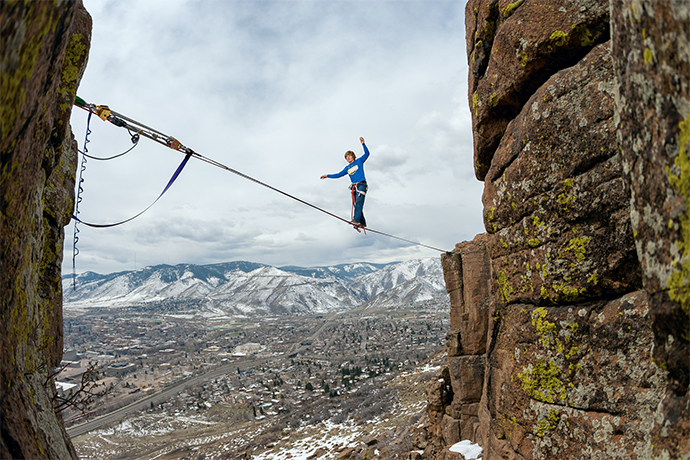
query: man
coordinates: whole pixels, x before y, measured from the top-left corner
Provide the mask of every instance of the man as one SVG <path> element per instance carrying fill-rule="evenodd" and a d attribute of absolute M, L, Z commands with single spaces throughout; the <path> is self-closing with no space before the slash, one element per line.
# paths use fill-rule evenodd
<path fill-rule="evenodd" d="M 350 188 L 352 191 L 354 209 L 351 222 L 359 232 L 359 227 L 366 227 L 366 221 L 363 214 L 363 207 L 366 193 L 368 188 L 364 172 L 364 163 L 368 158 L 370 154 L 363 137 L 359 137 L 364 151 L 364 155 L 358 159 L 353 151 L 348 151 L 344 154 L 348 164 L 341 172 L 334 174 L 325 174 L 320 177 L 321 179 L 332 178 L 339 178 L 347 174 L 349 175 L 351 182 Z"/>

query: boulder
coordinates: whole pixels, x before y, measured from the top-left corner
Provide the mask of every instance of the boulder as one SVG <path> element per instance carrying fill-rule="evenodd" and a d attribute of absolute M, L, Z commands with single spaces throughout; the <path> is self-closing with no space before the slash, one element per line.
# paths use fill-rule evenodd
<path fill-rule="evenodd" d="M 453 391 L 453 401 L 462 404 L 469 404 L 479 402 L 481 397 L 484 378 L 485 355 L 463 355 L 465 356 L 452 357 L 448 357 L 450 378 Z"/>

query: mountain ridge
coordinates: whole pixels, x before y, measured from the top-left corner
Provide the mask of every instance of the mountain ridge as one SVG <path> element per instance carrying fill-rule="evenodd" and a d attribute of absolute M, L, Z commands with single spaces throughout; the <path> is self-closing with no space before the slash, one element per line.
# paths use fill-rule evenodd
<path fill-rule="evenodd" d="M 94 272 L 86 272 L 76 276 L 70 275 L 63 277 L 64 306 L 66 310 L 81 310 L 92 308 L 138 307 L 205 316 L 236 315 L 242 316 L 325 313 L 347 310 L 369 303 L 377 308 L 394 308 L 400 305 L 429 300 L 445 292 L 440 259 L 425 258 L 385 264 L 363 262 L 314 267 L 285 266 L 279 267 L 247 261 L 236 261 L 204 265 L 188 264 L 160 265 L 102 275 Z M 78 289 L 71 289 L 74 280 Z"/>

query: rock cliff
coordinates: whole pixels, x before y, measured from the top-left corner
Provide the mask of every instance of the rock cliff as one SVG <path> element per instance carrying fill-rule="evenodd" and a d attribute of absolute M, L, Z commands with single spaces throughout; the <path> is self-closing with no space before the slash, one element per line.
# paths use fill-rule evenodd
<path fill-rule="evenodd" d="M 53 367 L 58 365 L 62 356 L 62 293 L 60 272 L 64 234 L 63 227 L 69 223 L 72 213 L 77 153 L 69 122 L 72 105 L 87 58 L 91 32 L 91 19 L 80 2 L 1 2 L 0 7 L 0 190 L 0 246 L 2 253 L 0 261 L 0 458 L 76 458 L 76 454 L 64 429 L 60 415 L 53 409 L 54 384 L 51 377 Z"/>
<path fill-rule="evenodd" d="M 690 399 L 688 395 L 690 322 L 690 6 L 685 1 L 647 2 L 635 0 L 469 0 L 466 7 L 467 52 L 469 64 L 469 103 L 472 110 L 476 176 L 485 183 L 483 196 L 485 233 L 442 256 L 446 286 L 451 298 L 451 330 L 447 336 L 448 362 L 429 391 L 428 411 L 436 448 L 429 458 L 460 458 L 446 447 L 464 438 L 480 443 L 488 459 L 607 458 L 690 458 Z"/>

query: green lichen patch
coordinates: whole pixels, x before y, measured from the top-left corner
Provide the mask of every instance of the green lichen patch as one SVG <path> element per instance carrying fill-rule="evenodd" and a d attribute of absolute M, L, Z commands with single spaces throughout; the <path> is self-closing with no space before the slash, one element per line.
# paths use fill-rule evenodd
<path fill-rule="evenodd" d="M 489 103 L 491 107 L 496 107 L 498 104 L 498 96 L 496 93 L 492 93 L 489 99 Z"/>
<path fill-rule="evenodd" d="M 522 0 L 518 0 L 518 1 L 508 4 L 504 10 L 503 13 L 504 18 L 509 18 L 522 3 Z"/>
<path fill-rule="evenodd" d="M 569 38 L 569 34 L 565 32 L 560 30 L 556 30 L 551 34 L 549 38 L 554 41 L 554 44 L 559 47 L 564 45 L 568 42 Z"/>
<path fill-rule="evenodd" d="M 552 289 L 557 293 L 553 298 L 554 302 L 565 301 L 573 301 L 578 299 L 582 295 L 586 294 L 587 290 L 584 286 L 579 288 L 566 284 L 566 282 L 562 282 L 558 283 L 552 283 Z"/>
<path fill-rule="evenodd" d="M 536 435 L 540 437 L 546 436 L 547 432 L 553 431 L 557 428 L 560 421 L 561 415 L 558 411 L 554 409 L 550 409 L 547 417 L 544 418 L 538 421 L 536 431 Z"/>
<path fill-rule="evenodd" d="M 499 288 L 504 301 L 506 303 L 510 302 L 512 293 L 513 293 L 513 288 L 508 281 L 506 276 L 505 271 L 501 270 L 499 274 L 497 282 L 498 282 Z"/>
<path fill-rule="evenodd" d="M 573 238 L 569 240 L 568 245 L 563 251 L 565 253 L 571 253 L 574 257 L 577 262 L 580 263 L 584 262 L 586 258 L 586 247 L 591 241 L 589 237 L 585 236 L 583 237 L 579 237 Z"/>
<path fill-rule="evenodd" d="M 485 215 L 487 222 L 492 222 L 494 219 L 495 207 L 490 207 L 492 208 L 488 208 L 487 212 Z"/>
<path fill-rule="evenodd" d="M 488 4 L 488 10 L 484 24 L 481 30 L 482 35 L 487 40 L 492 42 L 494 38 L 496 31 L 498 27 L 499 10 L 499 6 L 498 2 L 493 2 Z"/>
<path fill-rule="evenodd" d="M 573 357 L 574 357 L 580 352 L 580 348 L 576 346 L 572 346 L 570 349 L 570 350 L 565 356 L 566 359 L 570 359 Z"/>
<path fill-rule="evenodd" d="M 562 372 L 553 360 L 537 360 L 536 364 L 525 369 L 522 373 L 518 374 L 521 384 L 522 389 L 532 398 L 538 401 L 554 404 L 558 400 L 565 401 L 567 397 L 566 387 L 560 379 Z"/>
<path fill-rule="evenodd" d="M 545 319 L 548 311 L 543 307 L 538 307 L 532 313 L 532 324 L 535 328 L 536 333 L 540 336 L 542 344 L 546 347 L 550 346 L 554 339 L 556 331 L 556 324 Z"/>
<path fill-rule="evenodd" d="M 549 320 L 549 312 L 545 307 L 534 308 L 531 314 L 531 323 L 538 338 L 535 343 L 542 351 L 533 353 L 540 357 L 535 362 L 524 367 L 517 375 L 522 389 L 530 398 L 546 403 L 565 405 L 568 397 L 568 389 L 574 386 L 571 379 L 575 377 L 575 372 L 582 368 L 577 361 L 582 355 L 582 351 L 579 345 L 571 344 L 578 327 L 572 315 L 559 322 Z"/>
<path fill-rule="evenodd" d="M 549 294 L 548 291 L 545 286 L 542 285 L 540 289 L 540 297 L 544 299 L 548 299 L 549 298 Z"/>
<path fill-rule="evenodd" d="M 520 50 L 519 54 L 519 58 L 520 62 L 523 67 L 526 67 L 528 62 L 529 62 L 529 57 L 525 50 Z"/>
<path fill-rule="evenodd" d="M 580 24 L 573 24 L 572 28 L 575 34 L 579 36 L 580 44 L 583 48 L 592 47 L 595 43 L 593 36 L 591 32 L 588 28 L 586 24 L 582 23 Z"/>
<path fill-rule="evenodd" d="M 563 189 L 564 191 L 557 196 L 557 202 L 563 206 L 563 211 L 569 212 L 569 207 L 575 200 L 575 196 L 571 194 L 573 189 L 573 183 L 572 179 L 568 179 L 564 181 Z"/>
<path fill-rule="evenodd" d="M 534 288 L 533 283 L 531 279 L 530 280 L 531 276 L 528 274 L 529 275 L 524 275 L 521 277 L 522 285 L 521 292 L 525 293 L 526 292 L 533 292 Z"/>
<path fill-rule="evenodd" d="M 674 270 L 670 277 L 667 285 L 669 296 L 673 301 L 680 303 L 682 309 L 686 315 L 690 317 L 690 212 L 686 211 L 680 217 L 681 238 L 676 241 L 680 254 L 680 260 L 674 261 Z M 687 210 L 690 203 L 690 157 L 687 147 L 690 143 L 690 118 L 686 118 L 679 125 L 679 139 L 680 147 L 679 152 L 674 161 L 673 169 L 667 167 L 667 174 L 671 185 L 683 199 Z"/>
<path fill-rule="evenodd" d="M 65 92 L 70 90 L 73 92 L 76 88 L 79 70 L 78 62 L 86 51 L 86 46 L 83 42 L 83 35 L 79 33 L 72 34 L 72 36 L 68 45 L 62 72 L 62 79 L 61 83 L 64 85 L 61 89 L 61 94 L 65 97 Z"/>
<path fill-rule="evenodd" d="M 648 65 L 652 65 L 654 60 L 653 57 L 653 53 L 650 48 L 645 48 L 643 55 L 644 60 Z"/>

